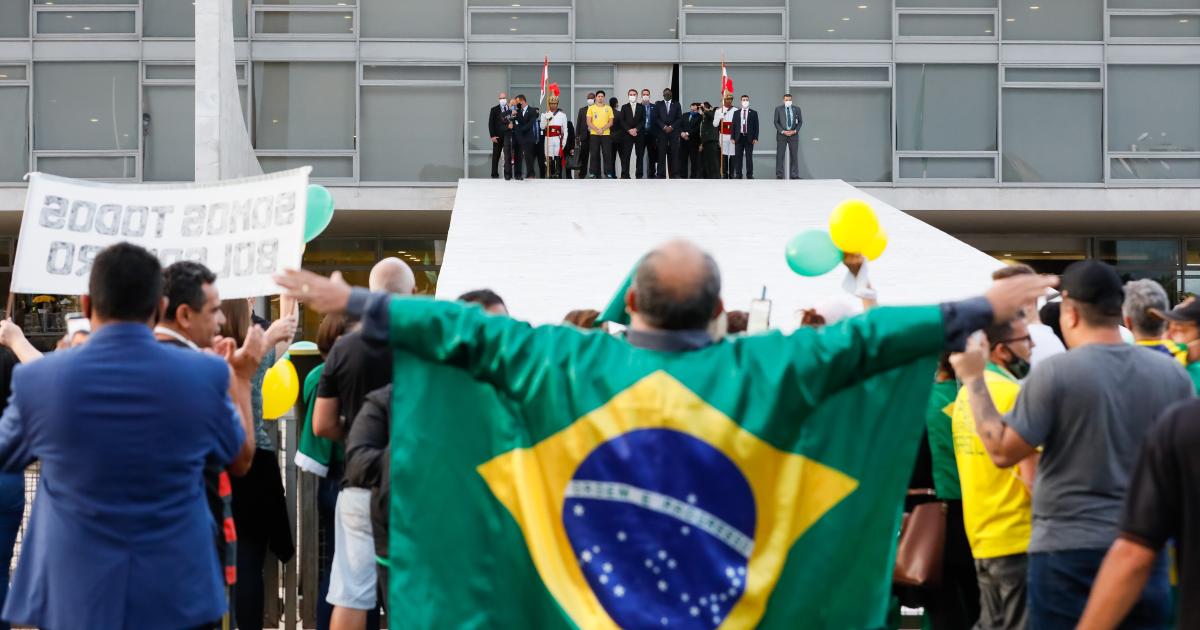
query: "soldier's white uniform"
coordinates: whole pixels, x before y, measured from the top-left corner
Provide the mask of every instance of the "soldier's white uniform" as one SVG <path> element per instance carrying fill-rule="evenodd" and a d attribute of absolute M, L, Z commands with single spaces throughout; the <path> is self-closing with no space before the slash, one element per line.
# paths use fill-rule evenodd
<path fill-rule="evenodd" d="M 566 140 L 568 119 L 565 113 L 560 110 L 556 112 L 546 112 L 541 115 L 541 127 L 545 133 L 545 157 L 556 158 L 561 156 L 563 144 Z"/>
<path fill-rule="evenodd" d="M 735 156 L 735 146 L 731 136 L 733 116 L 736 110 L 732 107 L 718 109 L 714 118 L 714 126 L 719 128 L 721 132 L 720 137 L 720 143 L 722 154 L 728 156 Z"/>

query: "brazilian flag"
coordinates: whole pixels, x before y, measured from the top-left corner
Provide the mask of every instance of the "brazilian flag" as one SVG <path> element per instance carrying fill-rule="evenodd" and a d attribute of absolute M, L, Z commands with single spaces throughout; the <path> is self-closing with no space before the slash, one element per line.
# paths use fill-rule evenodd
<path fill-rule="evenodd" d="M 417 299 L 392 299 L 389 324 L 395 378 L 392 428 L 389 614 L 399 628 L 876 628 L 885 625 L 900 510 L 920 438 L 937 354 L 945 336 L 937 307 L 881 308 L 831 327 L 735 338 L 690 353 L 643 350 L 604 333 L 557 326 L 534 327 L 466 305 Z"/>

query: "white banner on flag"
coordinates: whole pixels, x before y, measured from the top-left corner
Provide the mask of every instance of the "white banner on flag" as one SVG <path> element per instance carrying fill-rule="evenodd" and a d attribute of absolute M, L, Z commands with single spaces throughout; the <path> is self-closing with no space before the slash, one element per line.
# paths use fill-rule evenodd
<path fill-rule="evenodd" d="M 285 268 L 300 268 L 310 166 L 297 169 L 262 176 L 200 184 L 143 185 L 104 184 L 37 173 L 30 174 L 26 204 L 16 252 L 11 290 L 16 293 L 85 294 L 94 257 L 105 247 L 125 240 L 152 250 L 164 266 L 180 260 L 193 260 L 204 264 L 218 275 L 218 288 L 223 299 L 272 295 L 281 292 L 270 276 Z"/>

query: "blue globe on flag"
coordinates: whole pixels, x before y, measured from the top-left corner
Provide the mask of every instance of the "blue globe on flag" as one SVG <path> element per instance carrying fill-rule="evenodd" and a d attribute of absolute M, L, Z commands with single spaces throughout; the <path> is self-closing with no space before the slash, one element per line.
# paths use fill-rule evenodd
<path fill-rule="evenodd" d="M 669 429 L 643 429 L 628 432 L 599 446 L 580 464 L 567 488 L 562 517 L 565 530 L 580 567 L 591 588 L 613 621 L 624 628 L 666 627 L 710 630 L 720 625 L 745 592 L 748 562 L 753 550 L 756 515 L 753 493 L 744 475 L 727 456 L 697 437 Z"/>

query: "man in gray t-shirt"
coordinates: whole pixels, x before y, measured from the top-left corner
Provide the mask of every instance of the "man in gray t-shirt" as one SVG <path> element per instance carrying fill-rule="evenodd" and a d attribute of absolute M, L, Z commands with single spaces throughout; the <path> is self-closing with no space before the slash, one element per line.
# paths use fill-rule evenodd
<path fill-rule="evenodd" d="M 1030 628 L 1073 628 L 1084 610 L 1091 585 L 1109 546 L 1116 539 L 1124 496 L 1144 437 L 1167 406 L 1193 395 L 1189 379 L 1180 366 L 1169 358 L 1122 342 L 1119 331 L 1124 293 L 1121 279 L 1110 266 L 1094 261 L 1084 261 L 1070 266 L 1062 277 L 1063 300 L 1060 321 L 1070 351 L 1043 361 L 1025 381 L 1012 413 L 1001 418 L 983 384 L 981 350 L 977 345 L 955 359 L 956 372 L 968 390 L 978 434 L 997 466 L 1011 467 L 1041 447 L 1042 454 L 1034 488 L 1028 588 Z M 1160 563 L 1124 627 L 1161 627 L 1168 618 L 1169 598 L 1165 564 Z"/>

